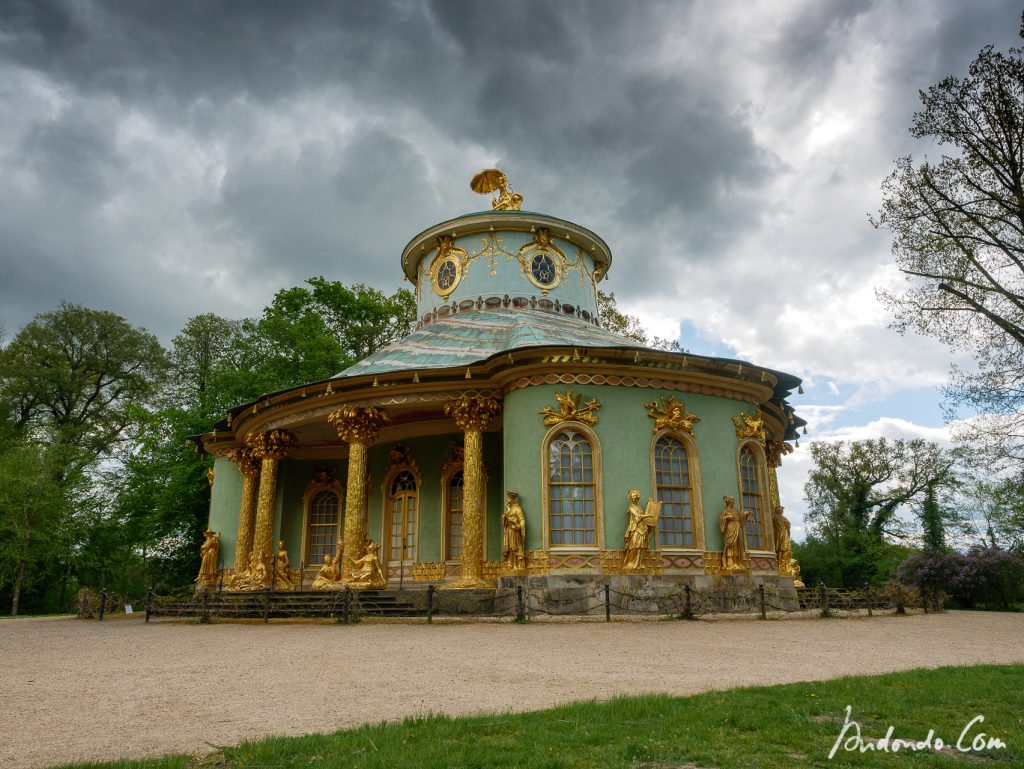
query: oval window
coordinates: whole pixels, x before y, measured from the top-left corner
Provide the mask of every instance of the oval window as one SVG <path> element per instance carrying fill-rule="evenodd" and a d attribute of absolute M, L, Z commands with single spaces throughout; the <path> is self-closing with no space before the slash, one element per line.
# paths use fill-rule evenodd
<path fill-rule="evenodd" d="M 531 265 L 531 274 L 535 282 L 542 287 L 549 287 L 555 284 L 558 276 L 554 261 L 550 255 L 546 253 L 541 253 L 534 256 Z"/>

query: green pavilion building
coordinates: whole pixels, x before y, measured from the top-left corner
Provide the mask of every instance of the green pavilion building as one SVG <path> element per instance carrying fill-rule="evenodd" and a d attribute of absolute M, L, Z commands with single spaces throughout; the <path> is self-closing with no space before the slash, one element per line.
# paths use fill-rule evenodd
<path fill-rule="evenodd" d="M 742 579 L 791 589 L 798 571 L 789 549 L 788 523 L 781 513 L 776 471 L 803 423 L 786 400 L 801 385 L 797 377 L 747 362 L 652 349 L 602 327 L 596 293 L 612 268 L 612 253 L 598 234 L 576 223 L 525 210 L 502 173 L 493 168 L 474 177 L 473 189 L 493 194 L 491 211 L 465 214 L 415 234 L 400 256 L 400 268 L 415 287 L 418 319 L 411 334 L 329 379 L 274 393 L 238 407 L 198 441 L 215 459 L 209 525 L 201 583 L 235 590 L 424 587 L 491 589 L 526 583 L 534 594 L 627 580 L 634 585 L 711 587 Z"/>

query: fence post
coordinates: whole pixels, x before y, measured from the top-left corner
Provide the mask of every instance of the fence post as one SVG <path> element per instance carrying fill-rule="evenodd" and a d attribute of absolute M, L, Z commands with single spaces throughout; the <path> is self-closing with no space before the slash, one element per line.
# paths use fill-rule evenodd
<path fill-rule="evenodd" d="M 928 594 L 926 589 L 923 586 L 920 592 L 921 596 L 922 609 L 924 614 L 929 614 L 928 601 Z"/>
<path fill-rule="evenodd" d="M 610 593 L 610 588 L 607 582 L 604 586 L 605 610 L 606 618 L 606 622 L 610 622 L 611 618 Z"/>
<path fill-rule="evenodd" d="M 151 616 L 153 605 L 154 586 L 150 586 L 147 592 L 145 615 L 145 622 L 149 624 Z"/>
<path fill-rule="evenodd" d="M 820 608 L 820 616 L 827 619 L 830 615 L 828 603 L 827 591 L 823 582 L 819 582 L 819 589 L 818 589 Z"/>
<path fill-rule="evenodd" d="M 905 608 L 905 593 L 902 584 L 897 583 L 894 588 L 894 595 L 895 613 L 898 615 L 902 615 L 906 613 Z"/>
<path fill-rule="evenodd" d="M 264 624 L 268 624 L 269 620 L 271 597 L 271 588 L 266 588 L 264 596 L 264 611 L 263 618 Z"/>
<path fill-rule="evenodd" d="M 345 590 L 343 604 L 343 619 L 345 625 L 349 624 L 350 614 L 351 592 L 350 588 L 346 587 Z"/>
<path fill-rule="evenodd" d="M 864 588 L 866 594 L 867 610 L 868 617 L 873 617 L 873 597 L 870 585 L 866 582 Z"/>
<path fill-rule="evenodd" d="M 98 621 L 102 622 L 104 618 L 107 594 L 104 588 L 100 593 L 100 600 L 98 616 Z"/>
<path fill-rule="evenodd" d="M 525 606 L 523 592 L 523 587 L 521 584 L 516 587 L 517 593 L 516 622 L 525 622 Z"/>
<path fill-rule="evenodd" d="M 683 618 L 687 620 L 693 619 L 692 618 L 691 589 L 689 584 L 684 584 L 684 599 Z"/>
<path fill-rule="evenodd" d="M 763 583 L 761 583 L 758 590 L 759 594 L 760 610 L 760 617 L 762 620 L 766 620 L 766 608 L 765 587 Z"/>
<path fill-rule="evenodd" d="M 200 624 L 210 624 L 209 601 L 209 590 L 203 589 L 201 596 L 201 604 L 199 620 Z"/>
<path fill-rule="evenodd" d="M 433 605 L 434 589 L 435 589 L 433 584 L 429 584 L 427 588 L 427 622 L 432 624 Z"/>

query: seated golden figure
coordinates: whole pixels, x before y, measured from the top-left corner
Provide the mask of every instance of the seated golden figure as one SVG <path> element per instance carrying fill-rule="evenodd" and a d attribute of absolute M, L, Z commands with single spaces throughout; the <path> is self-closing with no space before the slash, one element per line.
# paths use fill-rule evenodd
<path fill-rule="evenodd" d="M 312 584 L 313 590 L 340 590 L 344 588 L 344 584 L 341 580 L 341 571 L 339 567 L 342 552 L 342 548 L 339 543 L 337 553 L 332 559 L 331 555 L 325 554 L 323 560 L 323 564 Z"/>
<path fill-rule="evenodd" d="M 378 553 L 379 546 L 367 538 L 364 555 L 355 561 L 349 585 L 354 588 L 382 588 L 386 586 L 386 580 L 383 574 Z"/>

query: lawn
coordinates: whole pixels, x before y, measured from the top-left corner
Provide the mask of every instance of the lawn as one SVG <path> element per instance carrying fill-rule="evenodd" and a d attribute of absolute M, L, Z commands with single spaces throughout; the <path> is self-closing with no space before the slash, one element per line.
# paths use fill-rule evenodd
<path fill-rule="evenodd" d="M 918 670 L 897 674 L 715 692 L 688 697 L 653 695 L 600 702 L 583 702 L 537 712 L 458 718 L 440 716 L 367 726 L 331 734 L 291 738 L 270 738 L 221 750 L 200 760 L 177 755 L 155 760 L 73 765 L 78 769 L 190 769 L 197 766 L 260 769 L 358 767 L 362 769 L 512 767 L 535 769 L 608 769 L 627 766 L 635 769 L 730 768 L 821 767 L 1007 767 L 1024 765 L 1024 666 L 978 666 Z M 919 742 L 931 731 L 949 746 L 942 752 L 902 748 L 897 752 L 848 752 L 841 745 L 831 761 L 828 756 L 843 730 L 847 705 L 852 707 L 852 720 L 860 723 L 864 744 L 874 742 L 893 726 L 893 738 Z M 971 748 L 978 735 L 997 738 L 1007 745 L 963 753 L 956 749 L 957 739 L 973 720 L 960 745 Z M 853 725 L 846 728 L 844 745 L 857 746 Z M 529 705 L 529 689 L 524 689 L 519 705 Z"/>

